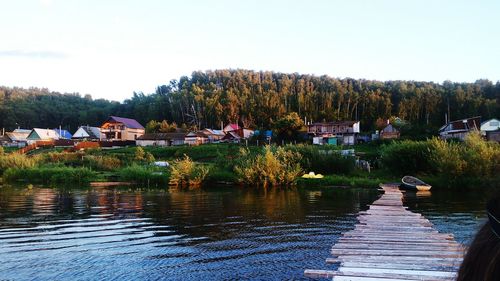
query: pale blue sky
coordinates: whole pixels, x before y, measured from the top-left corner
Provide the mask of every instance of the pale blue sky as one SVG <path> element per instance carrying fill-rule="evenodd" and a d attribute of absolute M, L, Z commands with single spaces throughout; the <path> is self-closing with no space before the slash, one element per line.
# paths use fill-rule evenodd
<path fill-rule="evenodd" d="M 420 80 L 440 82 L 447 80 L 472 82 L 481 78 L 500 81 L 500 1 L 388 1 L 293 1 L 181 0 L 177 1 L 71 0 L 0 0 L 0 85 L 28 87 L 46 87 L 53 91 L 89 93 L 95 98 L 105 98 L 119 101 L 131 96 L 133 91 L 153 92 L 155 87 L 196 70 L 235 68 L 266 70 L 382 80 Z"/>

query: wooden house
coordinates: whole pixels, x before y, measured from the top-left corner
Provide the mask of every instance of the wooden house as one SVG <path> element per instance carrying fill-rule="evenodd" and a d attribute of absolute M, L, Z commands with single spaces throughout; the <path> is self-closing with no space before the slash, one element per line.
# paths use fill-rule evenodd
<path fill-rule="evenodd" d="M 380 139 L 396 139 L 400 137 L 400 132 L 391 124 L 389 124 L 381 130 L 379 134 L 380 134 Z"/>
<path fill-rule="evenodd" d="M 342 144 L 347 145 L 351 145 L 355 144 L 357 134 L 361 133 L 360 132 L 360 121 L 336 121 L 332 122 L 326 122 L 312 123 L 308 125 L 308 134 L 313 136 L 313 138 L 317 137 L 326 138 L 331 138 L 333 137 L 341 141 Z"/>
<path fill-rule="evenodd" d="M 186 133 L 182 132 L 174 132 L 170 133 L 147 133 L 137 138 L 136 143 L 137 146 L 169 146 L 184 145 L 185 141 Z"/>
<path fill-rule="evenodd" d="M 185 134 L 184 142 L 185 144 L 192 145 L 199 145 L 204 144 L 209 142 L 209 139 L 207 135 L 206 135 L 201 131 L 198 131 L 194 132 L 189 132 L 186 136 Z"/>
<path fill-rule="evenodd" d="M 98 141 L 102 139 L 102 137 L 101 132 L 99 127 L 84 126 L 80 126 L 77 131 L 73 134 L 72 139 L 76 140 L 89 141 Z"/>
<path fill-rule="evenodd" d="M 145 131 L 144 127 L 140 123 L 133 119 L 113 116 L 111 116 L 100 126 L 102 136 L 104 136 L 104 139 L 112 141 L 135 141 L 139 137 L 144 135 Z"/>
<path fill-rule="evenodd" d="M 479 131 L 481 126 L 481 121 L 480 123 L 481 117 L 479 116 L 477 117 L 469 118 L 458 120 L 452 121 L 442 126 L 439 130 L 439 134 L 442 139 L 447 139 L 454 138 L 464 140 L 467 134 L 472 131 Z"/>
<path fill-rule="evenodd" d="M 27 140 L 28 144 L 32 144 L 37 142 L 40 141 L 51 142 L 57 140 L 59 140 L 59 136 L 55 130 L 47 129 L 34 128 L 30 133 L 27 138 Z"/>
<path fill-rule="evenodd" d="M 2 146 L 19 147 L 25 147 L 27 144 L 27 138 L 31 131 L 32 130 L 19 129 L 17 129 L 12 132 L 7 132 L 3 135 L 2 140 Z"/>

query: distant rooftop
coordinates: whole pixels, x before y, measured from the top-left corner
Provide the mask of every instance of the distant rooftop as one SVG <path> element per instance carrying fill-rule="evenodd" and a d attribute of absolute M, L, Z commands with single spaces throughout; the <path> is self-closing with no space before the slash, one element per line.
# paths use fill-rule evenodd
<path fill-rule="evenodd" d="M 114 116 L 110 116 L 106 121 L 107 122 L 115 122 L 124 124 L 127 127 L 133 129 L 144 129 L 144 128 L 139 122 L 134 119 L 127 118 Z"/>

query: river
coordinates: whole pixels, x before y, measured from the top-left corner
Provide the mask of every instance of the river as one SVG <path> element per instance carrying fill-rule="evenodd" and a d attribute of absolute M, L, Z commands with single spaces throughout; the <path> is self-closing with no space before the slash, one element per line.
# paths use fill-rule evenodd
<path fill-rule="evenodd" d="M 297 280 L 304 279 L 303 270 L 307 268 L 320 269 L 333 268 L 324 262 L 330 255 L 328 251 L 342 233 L 353 228 L 358 212 L 367 208 L 379 195 L 376 190 L 308 187 L 288 190 L 267 190 L 233 187 L 215 187 L 189 191 L 129 188 L 79 188 L 7 187 L 0 187 L 0 280 Z M 454 233 L 458 242 L 467 244 L 484 217 L 485 194 L 456 193 L 449 191 L 433 191 L 432 194 L 407 194 L 405 200 L 410 209 L 422 213 L 433 222 L 439 231 Z"/>

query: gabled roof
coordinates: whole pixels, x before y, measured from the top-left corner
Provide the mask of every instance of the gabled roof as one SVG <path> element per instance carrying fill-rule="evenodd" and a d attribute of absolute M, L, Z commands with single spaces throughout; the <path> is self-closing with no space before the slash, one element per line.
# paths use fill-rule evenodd
<path fill-rule="evenodd" d="M 17 132 L 13 131 L 15 132 L 8 132 L 7 131 L 6 136 L 10 138 L 11 141 L 23 142 L 27 141 L 27 138 L 31 131 L 27 132 Z"/>
<path fill-rule="evenodd" d="M 229 131 L 237 130 L 241 127 L 237 125 L 239 124 L 232 123 L 234 124 L 229 124 L 225 126 L 227 127 L 224 127 L 224 131 L 228 132 Z"/>
<path fill-rule="evenodd" d="M 124 124 L 127 128 L 136 129 L 144 129 L 144 127 L 138 122 L 134 119 L 119 117 L 115 116 L 111 116 L 103 123 L 109 122 L 113 122 L 120 123 Z"/>
<path fill-rule="evenodd" d="M 72 138 L 78 139 L 83 138 L 96 139 L 100 139 L 101 137 L 100 127 L 83 126 L 81 126 L 75 133 Z"/>
<path fill-rule="evenodd" d="M 141 136 L 136 139 L 138 140 L 167 140 L 180 139 L 184 139 L 186 135 L 185 133 L 171 132 L 173 133 L 148 133 Z"/>
<path fill-rule="evenodd" d="M 487 120 L 481 123 L 481 127 L 482 126 L 487 123 L 492 122 L 500 122 L 498 119 L 494 118 Z"/>
<path fill-rule="evenodd" d="M 54 129 L 59 136 L 59 138 L 64 139 L 71 139 L 72 137 L 71 133 L 69 131 L 60 129 Z"/>
<path fill-rule="evenodd" d="M 30 140 L 58 140 L 59 138 L 59 136 L 55 130 L 46 129 L 34 128 L 28 136 L 27 139 Z"/>

